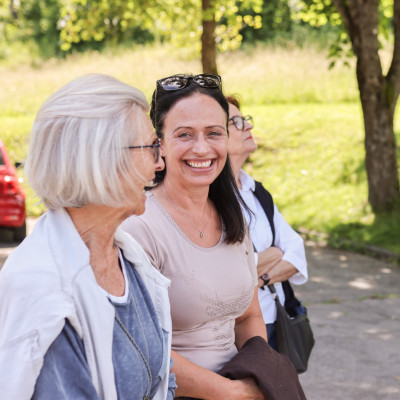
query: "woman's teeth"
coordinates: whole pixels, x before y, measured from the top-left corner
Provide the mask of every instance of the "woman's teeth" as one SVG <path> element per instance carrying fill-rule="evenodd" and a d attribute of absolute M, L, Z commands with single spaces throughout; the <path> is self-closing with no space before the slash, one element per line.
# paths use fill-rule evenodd
<path fill-rule="evenodd" d="M 212 161 L 210 159 L 209 161 L 199 162 L 195 162 L 187 161 L 186 163 L 190 166 L 196 168 L 207 168 L 211 165 Z"/>

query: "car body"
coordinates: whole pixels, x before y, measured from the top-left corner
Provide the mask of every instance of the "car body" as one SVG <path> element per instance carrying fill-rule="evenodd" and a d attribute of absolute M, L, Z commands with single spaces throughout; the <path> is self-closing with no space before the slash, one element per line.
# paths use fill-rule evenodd
<path fill-rule="evenodd" d="M 26 235 L 26 218 L 25 197 L 25 193 L 21 185 L 22 178 L 18 178 L 15 166 L 12 164 L 3 142 L 0 139 L 0 227 L 12 228 L 13 232 L 13 237 L 15 241 L 20 241 L 24 239 Z"/>

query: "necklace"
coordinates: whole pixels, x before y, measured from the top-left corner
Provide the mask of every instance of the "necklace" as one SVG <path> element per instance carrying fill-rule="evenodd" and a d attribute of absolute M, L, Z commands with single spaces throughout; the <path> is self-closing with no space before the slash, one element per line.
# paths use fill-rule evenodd
<path fill-rule="evenodd" d="M 200 238 L 203 239 L 205 235 L 205 233 L 204 233 L 208 225 L 210 219 L 211 213 L 211 206 L 210 208 L 208 218 L 206 224 L 202 230 L 199 230 L 193 222 L 191 218 L 176 207 L 174 203 L 171 199 L 166 191 L 165 187 L 163 184 L 162 187 L 166 196 L 174 209 L 183 215 L 199 233 Z"/>

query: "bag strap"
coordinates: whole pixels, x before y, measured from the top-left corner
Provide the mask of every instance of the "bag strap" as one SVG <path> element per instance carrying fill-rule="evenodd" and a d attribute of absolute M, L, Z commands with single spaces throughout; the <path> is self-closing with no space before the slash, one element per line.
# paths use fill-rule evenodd
<path fill-rule="evenodd" d="M 272 285 L 267 285 L 267 286 L 271 293 L 273 297 L 276 302 L 279 302 L 279 297 L 277 292 L 276 291 L 274 284 L 270 284 Z"/>
<path fill-rule="evenodd" d="M 264 188 L 261 182 L 255 180 L 255 186 L 254 195 L 260 203 L 266 215 L 269 222 L 272 234 L 272 241 L 271 246 L 274 246 L 275 238 L 274 212 L 274 204 L 272 196 L 269 191 Z M 271 286 L 275 289 L 273 285 L 267 285 L 271 291 Z M 256 249 L 253 242 L 253 248 L 256 253 Z M 264 286 L 260 288 L 264 291 Z"/>
<path fill-rule="evenodd" d="M 271 246 L 274 246 L 275 238 L 274 213 L 274 205 L 273 198 L 269 191 L 264 188 L 261 182 L 255 180 L 255 187 L 254 194 L 260 203 L 269 221 L 272 233 L 272 242 Z M 282 286 L 285 296 L 285 307 L 290 316 L 295 316 L 297 312 L 297 308 L 300 304 L 299 300 L 295 296 L 292 288 L 289 281 L 282 282 Z M 267 285 L 272 293 L 276 293 L 276 291 L 272 292 L 270 286 L 274 285 Z"/>
<path fill-rule="evenodd" d="M 273 284 L 270 285 L 267 285 L 269 289 L 272 294 L 276 294 L 277 297 L 276 290 Z"/>
<path fill-rule="evenodd" d="M 271 246 L 274 246 L 275 238 L 275 232 L 274 219 L 273 221 L 274 215 L 274 204 L 272 196 L 269 191 L 264 188 L 261 182 L 255 180 L 255 187 L 254 194 L 260 203 L 265 212 L 271 227 L 272 235 L 272 242 Z"/>

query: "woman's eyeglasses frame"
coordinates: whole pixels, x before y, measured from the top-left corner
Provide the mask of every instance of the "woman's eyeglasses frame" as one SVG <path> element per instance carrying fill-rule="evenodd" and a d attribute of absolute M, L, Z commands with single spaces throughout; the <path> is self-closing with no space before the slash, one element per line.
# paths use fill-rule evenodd
<path fill-rule="evenodd" d="M 234 125 L 235 125 L 236 129 L 243 131 L 245 127 L 245 123 L 246 121 L 250 124 L 254 126 L 253 118 L 251 115 L 247 115 L 243 117 L 238 115 L 237 115 L 228 119 L 228 124 L 231 120 Z"/>
<path fill-rule="evenodd" d="M 157 137 L 152 145 L 146 145 L 128 146 L 124 148 L 129 149 L 138 149 L 151 148 L 155 163 L 159 163 L 158 162 L 160 158 L 160 154 L 161 140 L 158 138 Z"/>

